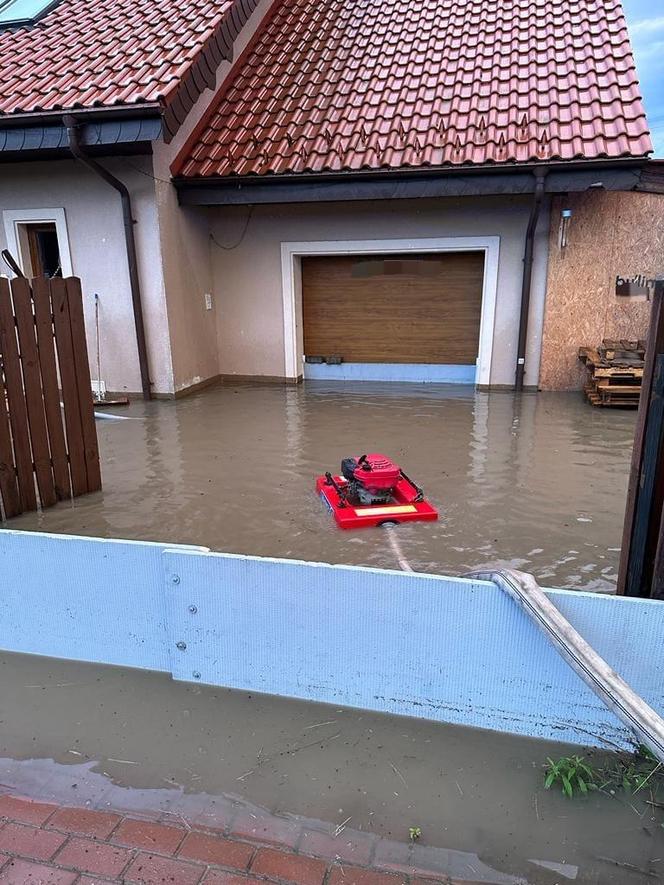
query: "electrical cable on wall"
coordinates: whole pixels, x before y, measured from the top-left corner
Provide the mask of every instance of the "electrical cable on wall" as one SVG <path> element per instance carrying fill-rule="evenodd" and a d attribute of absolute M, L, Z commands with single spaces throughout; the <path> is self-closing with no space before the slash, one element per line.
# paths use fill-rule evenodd
<path fill-rule="evenodd" d="M 210 240 L 219 248 L 225 251 L 231 251 L 239 247 L 242 243 L 246 235 L 253 212 L 255 206 L 251 205 L 245 221 L 243 229 L 237 242 L 232 245 L 228 246 L 221 243 L 216 239 L 213 233 L 210 233 Z"/>

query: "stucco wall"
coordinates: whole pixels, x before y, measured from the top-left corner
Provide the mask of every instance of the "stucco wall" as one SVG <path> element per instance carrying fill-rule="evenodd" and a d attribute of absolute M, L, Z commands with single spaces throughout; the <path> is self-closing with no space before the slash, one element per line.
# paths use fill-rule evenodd
<path fill-rule="evenodd" d="M 514 378 L 519 316 L 524 238 L 531 204 L 528 197 L 494 197 L 427 200 L 409 200 L 273 206 L 257 206 L 250 212 L 248 206 L 209 210 L 213 237 L 212 258 L 221 374 L 285 376 L 282 292 L 281 242 L 304 241 L 472 236 L 500 236 L 500 254 L 491 377 L 491 385 L 512 385 Z M 537 385 L 540 356 L 540 337 L 546 275 L 546 248 L 548 233 L 548 212 L 544 211 L 538 228 L 525 383 L 530 386 Z"/>
<path fill-rule="evenodd" d="M 664 196 L 635 193 L 591 191 L 553 199 L 551 210 L 549 266 L 540 378 L 540 388 L 551 390 L 580 389 L 583 385 L 587 372 L 577 357 L 579 346 L 596 346 L 605 338 L 637 339 L 646 337 L 650 309 L 648 303 L 636 302 L 615 295 L 615 277 L 642 274 L 651 277 L 664 270 Z M 559 245 L 560 216 L 562 208 L 570 208 L 573 213 L 569 226 L 567 246 L 562 250 Z"/>
<path fill-rule="evenodd" d="M 217 308 L 213 298 L 212 309 L 206 309 L 205 294 L 212 293 L 212 272 L 210 258 L 210 232 L 206 211 L 178 206 L 177 195 L 170 181 L 170 166 L 213 98 L 213 92 L 207 89 L 201 96 L 171 143 L 158 142 L 153 145 L 153 171 L 157 196 L 157 208 L 173 366 L 174 391 L 179 391 L 218 375 L 219 369 L 217 334 Z M 239 56 L 274 0 L 261 0 L 245 25 L 234 46 L 234 58 Z M 219 89 L 231 70 L 231 62 L 222 62 L 216 73 L 216 89 Z"/>
<path fill-rule="evenodd" d="M 118 194 L 91 172 L 69 160 L 0 165 L 0 213 L 5 210 L 63 208 L 65 212 L 73 272 L 82 279 L 87 337 L 93 378 L 97 376 L 95 351 L 94 292 L 100 295 L 100 326 L 102 377 L 108 390 L 134 392 L 141 390 L 120 199 Z M 160 251 L 152 178 L 143 173 L 151 168 L 148 158 L 134 158 L 130 160 L 117 159 L 104 161 L 108 168 L 128 185 L 132 194 L 141 282 L 146 322 L 150 371 L 155 392 L 167 393 L 173 389 L 168 330 L 163 295 Z M 4 225 L 0 223 L 0 243 L 5 249 L 6 241 Z"/>

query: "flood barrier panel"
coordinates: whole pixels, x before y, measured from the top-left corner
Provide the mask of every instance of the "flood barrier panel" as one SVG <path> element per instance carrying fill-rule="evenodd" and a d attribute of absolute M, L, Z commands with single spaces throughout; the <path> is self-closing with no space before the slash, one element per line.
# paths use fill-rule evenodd
<path fill-rule="evenodd" d="M 593 746 L 630 746 L 631 736 L 558 655 L 521 610 L 492 583 L 457 578 L 216 553 L 194 547 L 7 531 L 0 533 L 0 646 L 2 650 L 167 672 L 176 679 L 423 718 Z M 664 712 L 664 673 L 661 638 L 664 633 L 664 606 L 655 601 L 549 589 L 546 594 L 602 657 L 660 714 Z"/>

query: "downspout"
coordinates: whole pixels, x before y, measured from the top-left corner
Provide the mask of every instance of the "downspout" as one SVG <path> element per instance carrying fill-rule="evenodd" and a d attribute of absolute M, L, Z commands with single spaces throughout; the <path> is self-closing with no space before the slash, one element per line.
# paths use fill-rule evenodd
<path fill-rule="evenodd" d="M 143 396 L 145 400 L 150 400 L 152 396 L 148 362 L 147 350 L 138 267 L 131 197 L 126 185 L 95 160 L 86 154 L 80 143 L 78 135 L 78 125 L 75 117 L 67 115 L 62 118 L 68 134 L 69 148 L 73 156 L 117 191 L 120 195 L 122 207 L 125 243 L 128 264 L 134 321 Z"/>
<path fill-rule="evenodd" d="M 530 302 L 534 253 L 534 238 L 545 190 L 545 180 L 548 170 L 544 168 L 539 168 L 534 172 L 535 180 L 535 185 L 532 204 L 526 234 L 523 262 L 523 272 L 521 294 L 519 330 L 515 379 L 515 391 L 522 391 L 524 382 L 529 310 Z"/>

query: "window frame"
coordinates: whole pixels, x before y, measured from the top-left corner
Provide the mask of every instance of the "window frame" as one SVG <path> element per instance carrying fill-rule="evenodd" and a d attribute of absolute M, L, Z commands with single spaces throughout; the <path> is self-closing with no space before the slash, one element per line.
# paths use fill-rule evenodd
<path fill-rule="evenodd" d="M 4 18 L 0 17 L 0 31 L 8 29 L 13 29 L 28 26 L 38 21 L 60 2 L 60 0 L 45 0 L 44 4 L 34 15 L 30 16 L 20 15 L 15 18 Z M 0 0 L 0 15 L 5 8 L 9 13 L 16 0 L 6 0 L 3 2 Z"/>
<path fill-rule="evenodd" d="M 26 261 L 20 245 L 19 226 L 40 223 L 55 223 L 62 273 L 62 277 L 74 276 L 73 271 L 67 226 L 64 208 L 44 208 L 39 209 L 6 210 L 2 212 L 6 243 L 9 250 L 24 272 Z"/>

